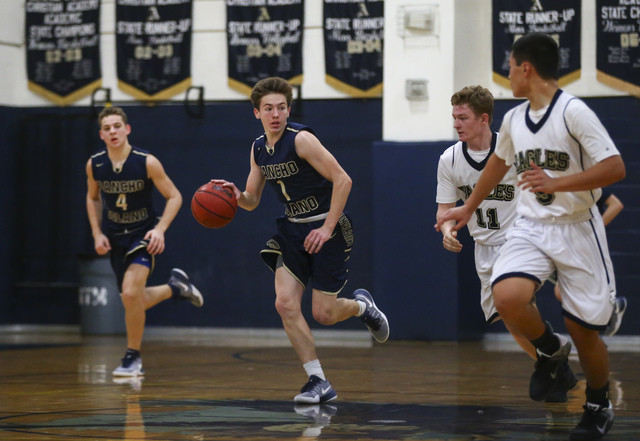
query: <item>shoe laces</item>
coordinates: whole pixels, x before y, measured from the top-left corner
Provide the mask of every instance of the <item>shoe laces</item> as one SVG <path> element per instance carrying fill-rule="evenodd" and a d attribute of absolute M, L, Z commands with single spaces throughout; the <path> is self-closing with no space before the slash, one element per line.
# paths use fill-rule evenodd
<path fill-rule="evenodd" d="M 310 391 L 314 389 L 319 383 L 323 381 L 322 379 L 314 375 L 313 375 L 309 377 L 309 381 L 302 387 L 301 392 L 302 393 Z"/>
<path fill-rule="evenodd" d="M 381 322 L 381 317 L 378 311 L 372 309 L 371 311 L 367 310 L 362 314 L 361 318 L 364 323 L 370 328 L 376 331 L 380 329 L 381 325 L 380 320 Z"/>

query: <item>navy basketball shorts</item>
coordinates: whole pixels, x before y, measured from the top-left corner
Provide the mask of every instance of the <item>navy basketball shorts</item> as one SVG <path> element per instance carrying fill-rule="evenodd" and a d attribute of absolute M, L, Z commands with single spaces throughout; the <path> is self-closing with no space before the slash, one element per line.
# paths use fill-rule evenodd
<path fill-rule="evenodd" d="M 153 270 L 155 262 L 155 256 L 151 255 L 147 250 L 148 241 L 143 239 L 148 230 L 144 227 L 139 230 L 131 233 L 123 234 L 117 234 L 109 236 L 109 240 L 111 245 L 110 258 L 111 265 L 116 277 L 120 291 L 122 290 L 122 285 L 125 273 L 130 265 L 136 263 L 150 268 L 149 276 Z"/>
<path fill-rule="evenodd" d="M 340 218 L 330 239 L 324 244 L 319 253 L 309 254 L 304 250 L 304 241 L 310 231 L 319 228 L 323 225 L 324 220 L 305 223 L 290 222 L 286 217 L 276 218 L 277 232 L 267 243 L 265 247 L 261 252 L 261 257 L 270 269 L 275 272 L 277 266 L 278 258 L 282 257 L 283 266 L 299 283 L 305 287 L 310 283 L 312 288 L 330 295 L 337 295 L 348 281 L 349 258 L 353 243 L 353 229 L 350 217 L 343 213 Z"/>

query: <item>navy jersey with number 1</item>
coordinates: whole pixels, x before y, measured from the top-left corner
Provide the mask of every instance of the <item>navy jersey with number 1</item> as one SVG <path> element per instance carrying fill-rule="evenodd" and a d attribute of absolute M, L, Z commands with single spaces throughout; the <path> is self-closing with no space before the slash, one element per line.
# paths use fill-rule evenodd
<path fill-rule="evenodd" d="M 295 149 L 295 138 L 299 132 L 304 130 L 314 133 L 310 127 L 295 123 L 287 123 L 282 136 L 273 147 L 266 145 L 266 135 L 257 138 L 254 143 L 254 159 L 266 180 L 275 190 L 280 200 L 285 206 L 285 215 L 290 218 L 305 218 L 327 213 L 330 208 L 333 184 L 316 171 L 308 162 L 298 156 Z"/>

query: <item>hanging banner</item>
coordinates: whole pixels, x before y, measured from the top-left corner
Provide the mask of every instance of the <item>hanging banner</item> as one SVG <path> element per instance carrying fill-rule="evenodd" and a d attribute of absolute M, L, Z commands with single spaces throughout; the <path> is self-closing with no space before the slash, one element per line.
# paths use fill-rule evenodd
<path fill-rule="evenodd" d="M 100 47 L 100 0 L 26 0 L 25 6 L 26 12 L 25 31 L 28 89 L 61 106 L 66 106 L 88 95 L 101 86 Z"/>
<path fill-rule="evenodd" d="M 381 95 L 383 86 L 383 47 L 384 25 L 384 0 L 324 0 L 324 37 L 326 82 L 336 89 L 355 97 L 369 97 Z"/>
<path fill-rule="evenodd" d="M 260 80 L 274 75 L 286 79 L 293 85 L 300 85 L 303 79 L 302 68 L 302 56 L 304 5 L 303 0 L 226 0 L 228 57 L 228 87 L 250 96 L 252 88 Z"/>
<path fill-rule="evenodd" d="M 596 8 L 597 13 L 596 26 L 597 30 L 596 63 L 598 81 L 640 98 L 640 46 L 639 42 L 640 28 L 640 2 L 636 1 L 604 0 L 598 0 Z"/>
<path fill-rule="evenodd" d="M 493 28 L 493 81 L 509 89 L 510 85 L 508 77 L 510 52 L 514 41 L 523 35 L 536 32 L 546 33 L 554 38 L 559 45 L 560 59 L 558 84 L 562 86 L 577 80 L 581 74 L 581 0 L 493 0 L 492 24 Z"/>
<path fill-rule="evenodd" d="M 191 84 L 191 45 L 192 23 L 192 0 L 116 0 L 116 42 L 118 86 L 124 92 L 144 101 L 165 100 L 188 89 Z"/>

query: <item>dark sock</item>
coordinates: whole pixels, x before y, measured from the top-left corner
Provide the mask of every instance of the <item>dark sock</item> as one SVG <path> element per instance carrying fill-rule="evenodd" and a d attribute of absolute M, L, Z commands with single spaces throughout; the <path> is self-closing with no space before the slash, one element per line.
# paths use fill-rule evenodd
<path fill-rule="evenodd" d="M 590 403 L 596 404 L 604 407 L 608 407 L 609 403 L 609 382 L 606 385 L 599 389 L 592 389 L 587 383 L 586 390 L 586 401 Z"/>
<path fill-rule="evenodd" d="M 134 359 L 140 357 L 140 351 L 131 349 L 128 348 L 125 354 L 125 358 L 130 358 Z"/>
<path fill-rule="evenodd" d="M 535 348 L 544 354 L 550 356 L 560 349 L 560 342 L 557 336 L 553 333 L 553 329 L 549 323 L 545 321 L 545 330 L 541 337 L 531 341 Z"/>
<path fill-rule="evenodd" d="M 181 290 L 176 286 L 170 284 L 169 287 L 171 288 L 172 292 L 172 298 L 176 298 L 180 296 Z"/>

